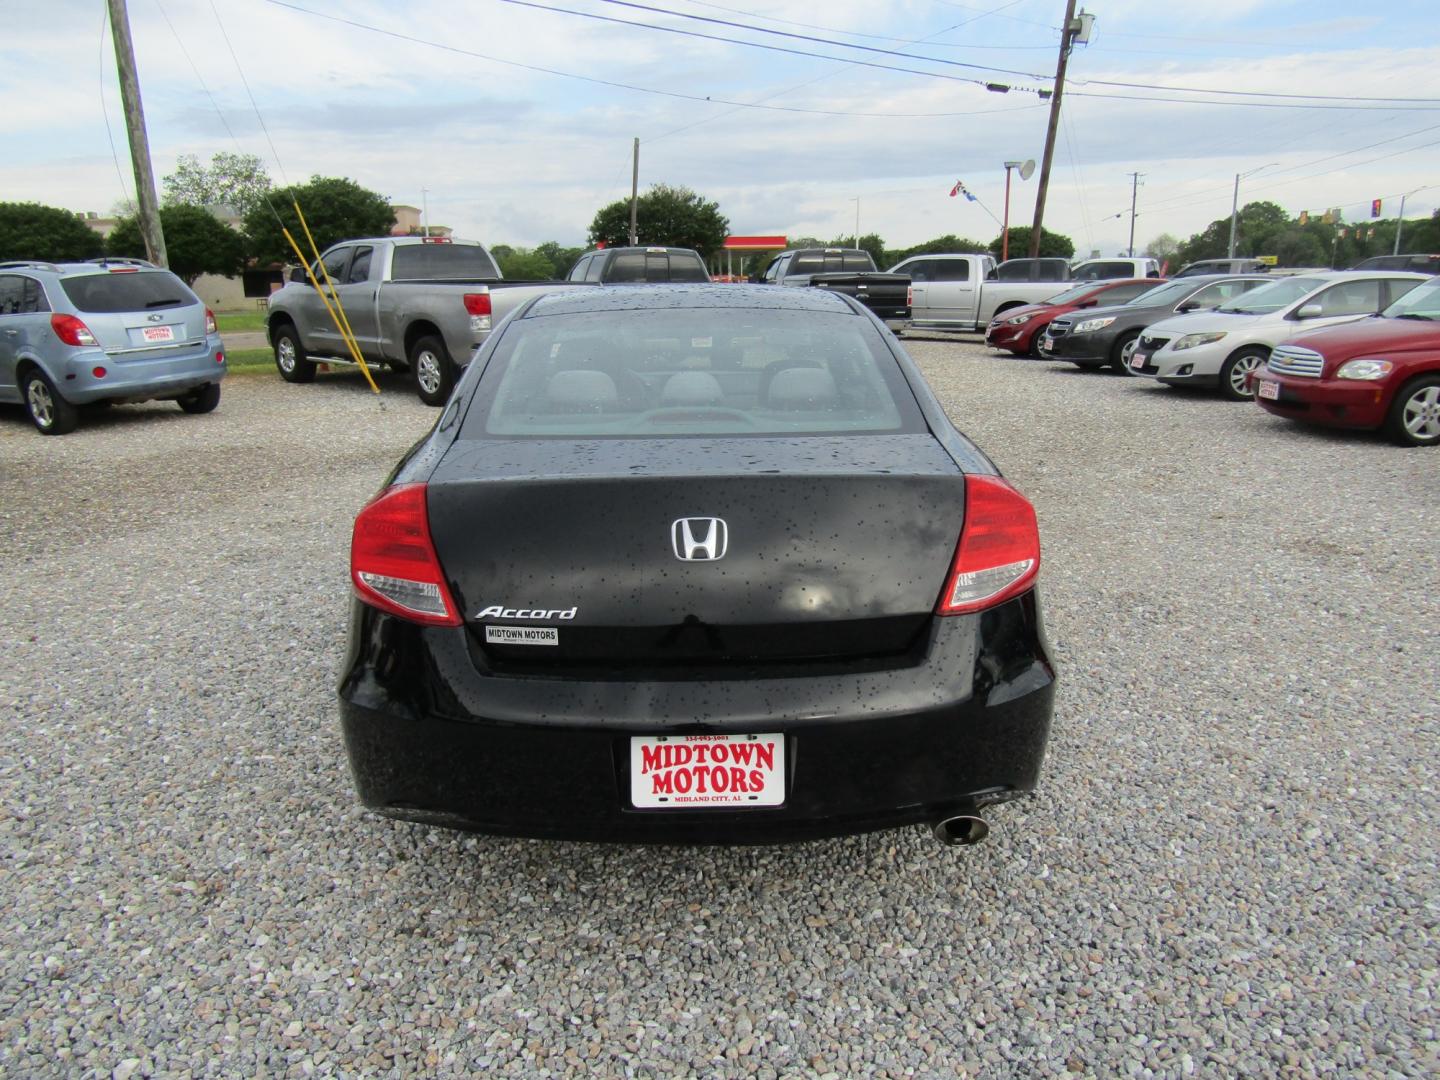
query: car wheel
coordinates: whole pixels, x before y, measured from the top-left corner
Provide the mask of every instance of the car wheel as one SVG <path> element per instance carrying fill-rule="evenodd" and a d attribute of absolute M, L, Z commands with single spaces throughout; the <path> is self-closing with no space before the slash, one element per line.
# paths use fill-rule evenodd
<path fill-rule="evenodd" d="M 28 416 L 42 435 L 62 435 L 72 432 L 78 424 L 78 409 L 60 395 L 46 375 L 37 369 L 32 369 L 23 376 L 21 382 L 21 391 Z"/>
<path fill-rule="evenodd" d="M 177 399 L 177 403 L 181 409 L 190 414 L 202 414 L 211 412 L 218 406 L 221 396 L 221 388 L 218 382 L 208 384 L 202 388 L 192 392 Z"/>
<path fill-rule="evenodd" d="M 1431 375 L 1420 378 L 1406 385 L 1396 396 L 1388 412 L 1385 429 L 1391 439 L 1403 446 L 1432 446 L 1440 444 L 1440 376 Z"/>
<path fill-rule="evenodd" d="M 1118 338 L 1112 347 L 1110 358 L 1111 367 L 1118 374 L 1131 375 L 1130 363 L 1140 336 L 1140 331 L 1136 330 L 1124 334 Z"/>
<path fill-rule="evenodd" d="M 1238 351 L 1227 358 L 1220 371 L 1219 388 L 1223 396 L 1232 401 L 1242 401 L 1251 400 L 1254 396 L 1254 390 L 1247 385 L 1249 375 L 1263 366 L 1268 358 L 1268 352 L 1259 348 L 1245 348 Z"/>
<path fill-rule="evenodd" d="M 307 383 L 314 380 L 316 372 L 316 364 L 308 359 L 307 354 L 300 341 L 298 333 L 292 325 L 285 324 L 273 332 L 273 347 L 277 369 L 284 380 L 293 383 Z"/>
<path fill-rule="evenodd" d="M 409 351 L 409 363 L 413 372 L 418 396 L 425 404 L 437 407 L 446 404 L 455 382 L 455 369 L 442 340 L 435 336 L 427 335 L 416 340 Z"/>

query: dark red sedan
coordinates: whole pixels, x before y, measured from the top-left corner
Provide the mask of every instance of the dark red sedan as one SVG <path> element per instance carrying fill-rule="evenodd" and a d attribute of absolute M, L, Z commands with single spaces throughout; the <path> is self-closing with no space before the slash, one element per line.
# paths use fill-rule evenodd
<path fill-rule="evenodd" d="M 1407 446 L 1440 446 L 1440 280 L 1416 287 L 1376 316 L 1296 336 L 1273 349 L 1267 365 L 1252 376 L 1258 404 L 1273 414 L 1309 423 L 1360 429 L 1383 429 L 1394 441 Z"/>
<path fill-rule="evenodd" d="M 1053 318 L 1082 309 L 1126 303 L 1143 293 L 1166 282 L 1163 277 L 1084 282 L 1041 303 L 1010 308 L 998 313 L 989 324 L 986 335 L 986 343 L 993 348 L 1007 350 L 1018 356 L 1038 356 L 1038 341 Z"/>

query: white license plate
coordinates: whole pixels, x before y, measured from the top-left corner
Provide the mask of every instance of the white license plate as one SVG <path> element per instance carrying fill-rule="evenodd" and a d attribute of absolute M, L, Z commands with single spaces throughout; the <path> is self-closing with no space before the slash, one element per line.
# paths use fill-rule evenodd
<path fill-rule="evenodd" d="M 1041 351 L 1048 352 L 1054 351 L 1055 347 L 1054 339 L 1047 334 L 1041 341 Z"/>
<path fill-rule="evenodd" d="M 165 342 L 174 340 L 174 329 L 170 326 L 142 327 L 143 339 L 147 342 Z"/>
<path fill-rule="evenodd" d="M 1149 354 L 1141 352 L 1137 350 L 1132 354 L 1131 365 L 1132 369 L 1143 369 L 1148 362 Z"/>
<path fill-rule="evenodd" d="M 1279 384 L 1266 380 L 1259 380 L 1257 386 L 1258 397 L 1271 400 L 1278 400 L 1279 396 Z"/>
<path fill-rule="evenodd" d="M 632 805 L 637 808 L 773 807 L 785 803 L 785 743 L 783 734 L 686 735 L 630 738 L 630 789 Z"/>

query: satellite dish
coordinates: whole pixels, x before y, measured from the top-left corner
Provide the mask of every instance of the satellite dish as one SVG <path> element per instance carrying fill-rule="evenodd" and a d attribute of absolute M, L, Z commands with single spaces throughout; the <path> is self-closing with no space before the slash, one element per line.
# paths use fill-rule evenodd
<path fill-rule="evenodd" d="M 1019 174 L 1022 180 L 1028 180 L 1034 173 L 1036 162 L 1032 159 L 1027 159 L 1019 170 Z"/>

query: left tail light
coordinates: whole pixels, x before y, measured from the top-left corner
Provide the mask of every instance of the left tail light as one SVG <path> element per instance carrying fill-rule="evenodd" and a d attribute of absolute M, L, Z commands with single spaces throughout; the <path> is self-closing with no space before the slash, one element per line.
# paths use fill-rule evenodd
<path fill-rule="evenodd" d="M 997 476 L 967 475 L 964 523 L 952 565 L 936 610 L 937 615 L 957 615 L 991 608 L 1030 589 L 1038 576 L 1040 560 L 1038 525 L 1033 505 L 1012 486 Z"/>
<path fill-rule="evenodd" d="M 218 333 L 218 328 L 215 316 L 212 310 L 207 308 L 205 312 L 205 334 L 214 334 Z"/>
<path fill-rule="evenodd" d="M 72 346 L 93 346 L 97 344 L 97 340 L 83 321 L 73 315 L 56 313 L 51 316 L 52 330 L 63 343 Z"/>
<path fill-rule="evenodd" d="M 470 317 L 470 324 L 472 332 L 487 332 L 491 329 L 492 303 L 491 295 L 487 292 L 463 294 L 462 301 L 465 308 Z"/>
<path fill-rule="evenodd" d="M 420 624 L 457 627 L 463 624 L 447 587 L 429 529 L 425 483 L 395 485 L 380 494 L 361 511 L 354 523 L 351 552 L 351 579 L 359 598 L 371 606 Z"/>

